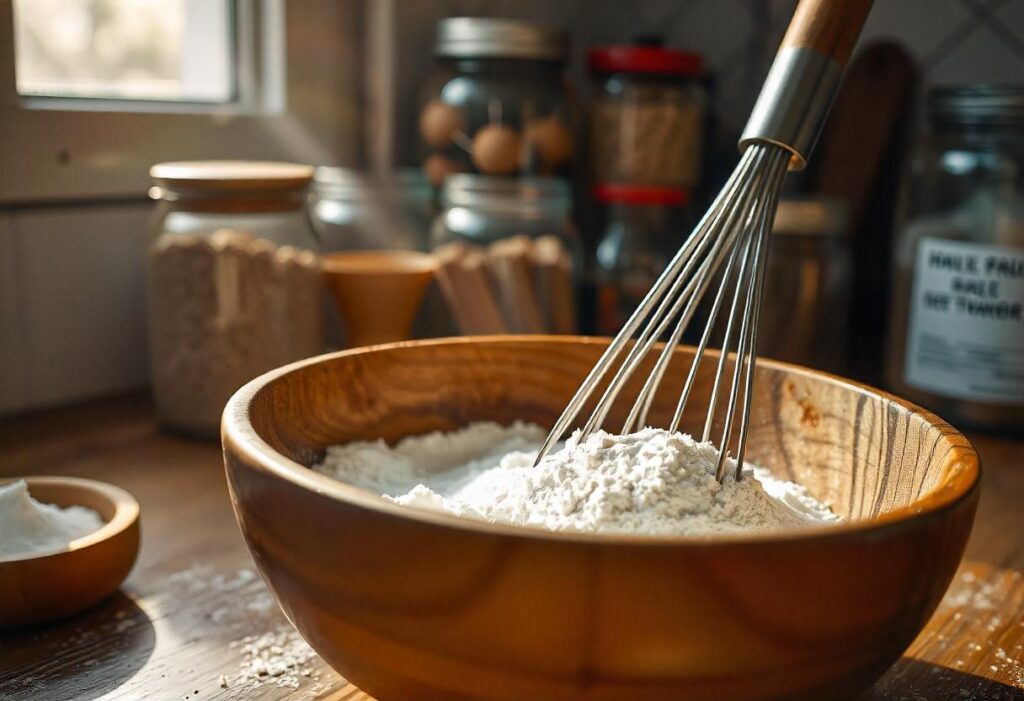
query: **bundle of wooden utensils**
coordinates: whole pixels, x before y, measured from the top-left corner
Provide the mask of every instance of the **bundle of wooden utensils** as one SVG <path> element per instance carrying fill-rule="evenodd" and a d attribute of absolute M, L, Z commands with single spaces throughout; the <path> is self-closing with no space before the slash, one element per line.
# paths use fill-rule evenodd
<path fill-rule="evenodd" d="M 576 333 L 576 323 L 571 256 L 561 241 L 555 236 L 530 237 L 522 235 L 496 241 L 485 247 L 456 242 L 442 245 L 433 252 L 438 264 L 436 273 L 440 288 L 462 333 L 470 335 L 513 333 L 544 333 L 567 334 Z"/>

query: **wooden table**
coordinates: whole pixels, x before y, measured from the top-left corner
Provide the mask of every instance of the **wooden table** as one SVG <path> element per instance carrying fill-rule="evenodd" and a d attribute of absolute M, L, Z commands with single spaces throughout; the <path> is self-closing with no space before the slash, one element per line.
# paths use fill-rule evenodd
<path fill-rule="evenodd" d="M 64 623 L 0 635 L 0 698 L 35 701 L 77 699 L 316 699 L 372 701 L 318 659 L 293 632 L 257 576 L 236 525 L 227 497 L 219 446 L 177 439 L 160 433 L 144 398 L 131 396 L 0 422 L 0 476 L 39 474 L 76 475 L 112 482 L 131 491 L 141 503 L 143 544 L 138 564 L 120 592 L 98 608 Z M 1024 442 L 973 436 L 984 465 L 982 498 L 967 557 L 939 610 L 905 655 L 860 701 L 1024 701 Z M 269 634 L 298 657 L 296 665 L 277 676 L 258 676 L 245 637 Z"/>

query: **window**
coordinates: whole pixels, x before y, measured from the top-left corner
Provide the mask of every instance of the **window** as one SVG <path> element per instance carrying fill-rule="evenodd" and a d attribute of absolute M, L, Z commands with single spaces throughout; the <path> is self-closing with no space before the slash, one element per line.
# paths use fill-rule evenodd
<path fill-rule="evenodd" d="M 231 0 L 14 0 L 16 88 L 21 96 L 224 103 L 236 96 L 236 84 Z"/>
<path fill-rule="evenodd" d="M 148 171 L 153 163 L 171 160 L 222 159 L 284 160 L 312 163 L 358 163 L 362 153 L 362 105 L 359 56 L 363 46 L 361 0 L 0 0 L 0 149 L 6 166 L 0 169 L 0 209 L 8 203 L 142 199 L 150 186 Z"/>

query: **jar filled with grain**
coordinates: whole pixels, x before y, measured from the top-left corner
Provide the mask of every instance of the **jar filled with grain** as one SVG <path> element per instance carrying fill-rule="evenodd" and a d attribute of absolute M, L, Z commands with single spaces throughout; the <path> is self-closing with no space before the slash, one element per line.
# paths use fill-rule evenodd
<path fill-rule="evenodd" d="M 154 165 L 150 172 L 155 184 L 150 195 L 158 201 L 148 259 L 150 371 L 157 416 L 165 428 L 196 437 L 216 438 L 223 406 L 233 393 L 247 381 L 279 365 L 320 353 L 324 348 L 319 246 L 308 217 L 307 200 L 314 169 L 305 165 L 251 162 L 176 162 Z"/>
<path fill-rule="evenodd" d="M 706 103 L 703 60 L 698 53 L 662 47 L 657 37 L 641 37 L 636 44 L 593 48 L 588 52 L 588 66 L 595 82 L 589 111 L 591 179 L 595 182 L 667 187 L 694 188 L 700 179 Z"/>

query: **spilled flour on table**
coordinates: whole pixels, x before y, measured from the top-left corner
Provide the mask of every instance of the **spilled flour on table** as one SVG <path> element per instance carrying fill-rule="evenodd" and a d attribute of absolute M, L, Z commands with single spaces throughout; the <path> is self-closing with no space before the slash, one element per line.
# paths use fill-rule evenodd
<path fill-rule="evenodd" d="M 219 682 L 222 688 L 249 686 L 267 681 L 283 688 L 298 689 L 303 678 L 318 680 L 321 674 L 316 668 L 317 654 L 295 630 L 282 629 L 257 636 L 248 636 L 230 644 L 230 648 L 240 648 L 243 658 L 238 675 L 230 680 L 226 675 L 220 675 Z"/>
<path fill-rule="evenodd" d="M 742 480 L 734 480 L 735 460 L 729 460 L 729 473 L 722 484 L 713 478 L 718 455 L 713 445 L 698 442 L 688 435 L 650 428 L 622 436 L 596 431 L 580 444 L 576 434 L 568 440 L 564 449 L 549 455 L 536 467 L 532 464 L 546 432 L 538 426 L 519 422 L 507 427 L 481 421 L 453 432 L 407 437 L 392 447 L 383 442 L 357 442 L 328 448 L 324 461 L 312 469 L 402 504 L 493 522 L 539 527 L 551 530 L 664 535 L 706 535 L 826 524 L 840 520 L 827 506 L 812 498 L 802 486 L 776 478 L 766 469 L 747 466 Z"/>

